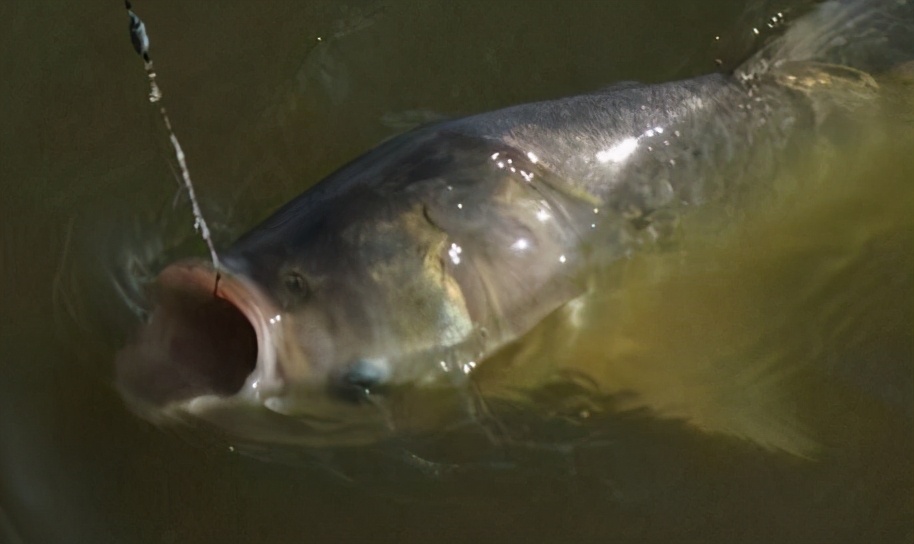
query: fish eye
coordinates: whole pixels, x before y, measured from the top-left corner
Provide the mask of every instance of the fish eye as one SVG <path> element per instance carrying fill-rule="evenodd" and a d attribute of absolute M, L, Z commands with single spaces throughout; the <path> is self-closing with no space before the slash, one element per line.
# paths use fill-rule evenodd
<path fill-rule="evenodd" d="M 389 375 L 389 371 L 385 362 L 365 359 L 358 359 L 349 365 L 343 372 L 331 377 L 331 389 L 335 396 L 349 402 L 356 403 L 364 402 L 369 395 L 383 393 Z"/>

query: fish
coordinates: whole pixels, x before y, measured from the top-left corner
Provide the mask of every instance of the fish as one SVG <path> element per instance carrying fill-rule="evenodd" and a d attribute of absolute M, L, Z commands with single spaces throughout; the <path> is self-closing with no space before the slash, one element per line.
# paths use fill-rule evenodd
<path fill-rule="evenodd" d="M 385 141 L 305 191 L 219 253 L 219 269 L 193 258 L 164 267 L 151 287 L 152 313 L 115 359 L 116 386 L 130 408 L 152 422 L 203 421 L 236 438 L 258 443 L 329 443 L 375 441 L 396 426 L 384 400 L 404 390 L 446 391 L 464 388 L 493 355 L 550 317 L 575 307 L 594 293 L 592 274 L 642 251 L 675 243 L 685 218 L 708 213 L 724 223 L 739 220 L 733 211 L 749 205 L 764 186 L 837 126 L 851 124 L 879 107 L 880 77 L 911 59 L 914 48 L 914 2 L 907 0 L 826 0 L 811 9 L 734 70 L 658 84 L 623 82 L 586 94 L 527 104 L 425 125 Z"/>

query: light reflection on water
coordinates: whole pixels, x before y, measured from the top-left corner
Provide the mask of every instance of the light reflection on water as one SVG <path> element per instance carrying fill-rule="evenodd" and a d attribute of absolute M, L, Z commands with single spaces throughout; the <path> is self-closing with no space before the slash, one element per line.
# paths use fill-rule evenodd
<path fill-rule="evenodd" d="M 144 300 L 129 293 L 165 261 L 201 250 L 166 162 L 168 147 L 144 98 L 143 73 L 127 42 L 125 15 L 109 6 L 48 8 L 0 5 L 0 70 L 22 76 L 0 82 L 7 122 L 0 130 L 4 188 L 0 267 L 4 290 L 0 336 L 0 527 L 37 542 L 165 542 L 342 540 L 421 541 L 448 538 L 504 541 L 732 539 L 790 541 L 912 540 L 912 406 L 914 246 L 911 134 L 830 167 L 835 177 L 777 213 L 751 215 L 741 227 L 692 240 L 676 251 L 641 254 L 596 280 L 612 284 L 600 305 L 579 307 L 584 328 L 571 331 L 550 320 L 526 340 L 505 350 L 476 380 L 488 401 L 482 425 L 464 425 L 443 436 L 413 436 L 370 447 L 268 454 L 281 462 L 267 463 L 232 452 L 193 429 L 175 433 L 154 429 L 128 413 L 110 387 L 112 358 L 136 319 L 112 285 L 112 274 L 139 307 Z M 565 4 L 431 5 L 414 9 L 398 3 L 306 6 L 139 5 L 151 33 L 161 83 L 218 241 L 223 245 L 274 206 L 390 133 L 381 118 L 392 111 L 468 112 L 595 88 L 618 79 L 664 80 L 703 70 L 715 52 L 706 37 L 725 33 L 741 11 L 731 2 L 706 0 L 674 15 L 667 4 L 633 2 L 625 9 L 583 2 L 572 12 Z M 514 391 L 546 383 L 532 398 Z M 666 40 L 643 40 L 644 27 Z M 592 381 L 614 385 L 596 395 Z M 318 34 L 329 47 L 314 50 Z"/>

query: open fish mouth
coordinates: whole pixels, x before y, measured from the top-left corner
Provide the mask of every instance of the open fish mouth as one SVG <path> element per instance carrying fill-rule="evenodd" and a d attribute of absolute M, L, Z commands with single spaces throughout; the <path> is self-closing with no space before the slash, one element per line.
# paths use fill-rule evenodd
<path fill-rule="evenodd" d="M 212 266 L 202 261 L 188 260 L 169 265 L 159 274 L 153 287 L 154 308 L 148 321 L 129 345 L 118 354 L 116 365 L 116 385 L 132 407 L 146 417 L 157 420 L 173 411 L 195 412 L 204 405 L 232 399 L 260 404 L 265 395 L 278 392 L 281 387 L 276 350 L 277 336 L 282 334 L 278 308 L 265 293 L 249 280 L 228 270 L 221 270 L 218 276 Z"/>
<path fill-rule="evenodd" d="M 319 387 L 296 390 L 282 363 L 294 348 L 294 337 L 286 331 L 294 324 L 294 316 L 283 312 L 262 288 L 229 263 L 219 271 L 219 279 L 211 263 L 199 260 L 184 260 L 164 268 L 151 287 L 152 314 L 125 347 L 117 354 L 115 384 L 127 405 L 137 415 L 157 425 L 190 424 L 196 429 L 210 428 L 236 445 L 294 445 L 315 446 L 371 443 L 392 433 L 395 427 L 387 408 L 381 400 L 355 404 L 340 401 Z"/>

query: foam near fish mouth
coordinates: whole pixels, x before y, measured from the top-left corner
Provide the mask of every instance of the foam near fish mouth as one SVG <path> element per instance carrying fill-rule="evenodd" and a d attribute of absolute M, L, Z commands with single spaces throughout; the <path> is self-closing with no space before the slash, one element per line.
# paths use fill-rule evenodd
<path fill-rule="evenodd" d="M 149 319 L 132 342 L 118 354 L 116 363 L 117 387 L 132 405 L 147 416 L 163 415 L 172 409 L 194 412 L 202 400 L 207 404 L 232 397 L 257 401 L 262 395 L 280 388 L 275 342 L 279 329 L 279 310 L 259 288 L 244 277 L 227 270 L 220 271 L 218 283 L 215 270 L 207 263 L 195 260 L 180 262 L 169 266 L 160 273 L 154 287 L 154 309 Z"/>

